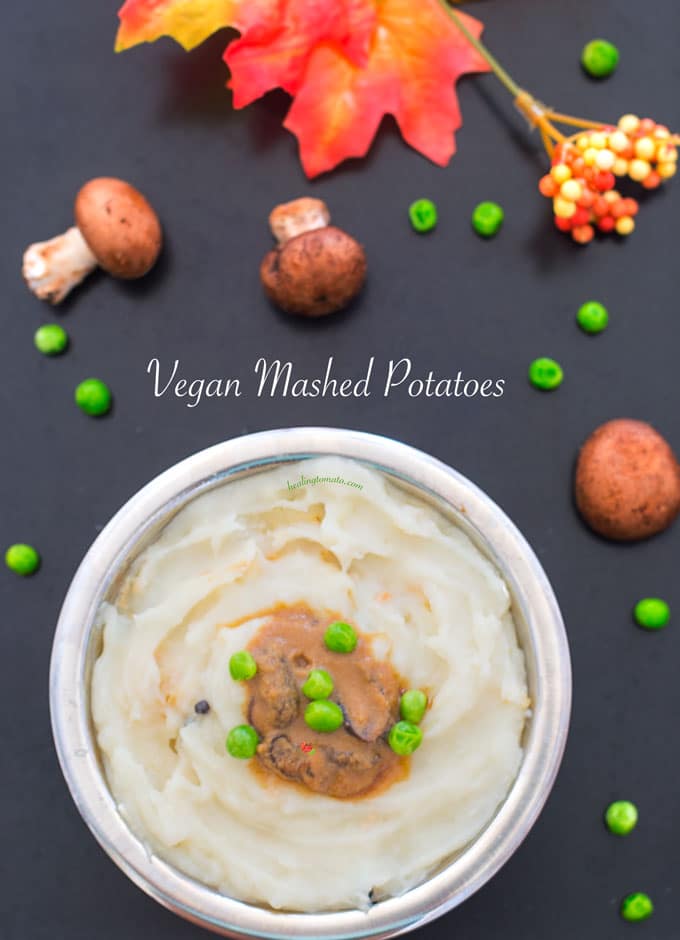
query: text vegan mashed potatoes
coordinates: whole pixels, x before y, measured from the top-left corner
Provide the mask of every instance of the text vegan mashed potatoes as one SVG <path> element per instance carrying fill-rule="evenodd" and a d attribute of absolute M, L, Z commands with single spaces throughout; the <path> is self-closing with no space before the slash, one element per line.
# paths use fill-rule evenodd
<path fill-rule="evenodd" d="M 507 793 L 521 762 L 520 740 L 528 702 L 523 655 L 518 647 L 506 586 L 495 569 L 458 528 L 372 471 L 347 459 L 323 458 L 277 469 L 224 485 L 196 499 L 178 514 L 135 565 L 116 602 L 102 608 L 104 650 L 95 667 L 92 688 L 93 715 L 110 787 L 129 826 L 154 852 L 198 880 L 238 899 L 309 912 L 369 905 L 369 899 L 399 893 L 421 881 L 438 863 L 467 844 L 488 822 Z M 229 678 L 229 656 L 246 645 L 274 605 L 302 603 L 338 614 L 378 637 L 374 645 L 413 686 L 428 690 L 433 704 L 423 720 L 424 743 L 412 758 L 408 778 L 368 799 L 346 802 L 304 791 L 278 779 L 254 773 L 250 761 L 234 760 L 224 750 L 227 730 L 243 721 L 244 688 Z M 291 489 L 303 469 L 305 478 L 342 478 L 363 488 L 326 482 Z M 193 705 L 208 700 L 210 713 L 196 716 Z"/>

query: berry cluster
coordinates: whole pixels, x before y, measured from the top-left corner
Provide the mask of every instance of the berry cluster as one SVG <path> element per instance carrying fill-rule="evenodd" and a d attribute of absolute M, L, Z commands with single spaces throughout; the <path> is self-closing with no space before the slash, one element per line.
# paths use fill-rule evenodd
<path fill-rule="evenodd" d="M 628 177 L 649 190 L 657 188 L 663 181 L 676 175 L 678 152 L 675 144 L 676 140 L 667 128 L 647 118 L 641 119 L 633 115 L 624 115 L 616 127 L 607 126 L 585 132 L 558 145 L 554 151 L 551 170 L 539 183 L 540 192 L 552 200 L 556 226 L 562 231 L 569 232 L 577 243 L 586 244 L 594 238 L 596 229 L 604 233 L 615 232 L 623 237 L 633 232 L 639 206 L 635 199 L 622 196 L 615 188 L 616 178 Z"/>

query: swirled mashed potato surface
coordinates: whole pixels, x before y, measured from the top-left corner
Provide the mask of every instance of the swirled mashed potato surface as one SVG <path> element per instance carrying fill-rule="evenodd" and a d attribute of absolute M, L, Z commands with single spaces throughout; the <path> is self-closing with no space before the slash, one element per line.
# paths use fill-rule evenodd
<path fill-rule="evenodd" d="M 196 498 L 178 514 L 136 562 L 115 602 L 102 607 L 103 645 L 92 679 L 92 711 L 109 786 L 127 823 L 151 851 L 199 881 L 237 899 L 283 909 L 313 911 L 368 907 L 376 898 L 398 894 L 422 881 L 436 866 L 469 843 L 491 819 L 516 777 L 522 755 L 521 738 L 528 702 L 524 660 L 516 638 L 506 585 L 491 564 L 456 525 L 361 464 L 342 459 L 323 458 L 283 467 L 229 483 Z M 229 678 L 229 656 L 246 646 L 273 606 L 302 604 L 337 613 L 375 637 L 373 651 L 388 658 L 413 687 L 427 688 L 432 704 L 423 721 L 424 743 L 411 759 L 409 776 L 370 798 L 349 801 L 333 799 L 254 772 L 250 762 L 232 759 L 224 750 L 227 730 L 243 721 L 244 687 Z M 291 489 L 303 471 L 305 478 L 341 478 L 356 484 L 322 482 Z M 204 698 L 212 706 L 208 715 L 196 716 L 193 705 Z"/>

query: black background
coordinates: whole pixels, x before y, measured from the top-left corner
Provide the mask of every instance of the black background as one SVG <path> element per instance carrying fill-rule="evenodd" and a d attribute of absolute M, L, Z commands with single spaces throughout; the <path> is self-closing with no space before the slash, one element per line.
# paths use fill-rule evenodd
<path fill-rule="evenodd" d="M 677 181 L 645 201 L 636 233 L 626 241 L 607 239 L 580 250 L 552 229 L 548 204 L 535 191 L 545 158 L 493 76 L 466 80 L 459 87 L 465 122 L 452 166 L 440 170 L 405 147 L 387 120 L 370 155 L 310 185 L 299 168 L 294 139 L 280 128 L 286 97 L 275 93 L 241 113 L 232 112 L 221 56 L 228 32 L 188 56 L 168 40 L 114 57 L 115 1 L 5 3 L 0 35 L 2 146 L 0 402 L 2 407 L 0 543 L 33 542 L 43 552 L 43 570 L 31 580 L 0 571 L 1 901 L 0 935 L 8 940 L 188 939 L 202 934 L 146 898 L 106 859 L 80 820 L 59 772 L 48 727 L 47 674 L 53 629 L 70 577 L 101 526 L 141 485 L 181 457 L 222 439 L 257 429 L 308 424 L 347 426 L 395 436 L 441 457 L 482 486 L 523 529 L 553 580 L 567 622 L 575 672 L 575 702 L 570 743 L 554 794 L 530 837 L 502 872 L 470 901 L 420 933 L 431 938 L 455 935 L 471 940 L 614 940 L 636 930 L 650 940 L 677 938 L 678 872 L 678 746 L 680 629 L 649 635 L 632 624 L 631 607 L 640 596 L 661 595 L 680 610 L 677 528 L 645 544 L 625 547 L 603 542 L 585 530 L 572 509 L 569 478 L 580 441 L 601 421 L 622 415 L 650 420 L 679 448 Z M 609 121 L 632 110 L 679 128 L 680 16 L 675 0 L 601 1 L 481 0 L 473 8 L 487 24 L 486 40 L 521 83 L 560 109 Z M 96 275 L 55 316 L 71 332 L 72 349 L 57 361 L 41 357 L 32 346 L 33 331 L 56 314 L 30 296 L 20 280 L 20 257 L 27 243 L 57 234 L 70 224 L 72 198 L 86 178 L 108 174 L 128 178 L 146 192 L 164 220 L 169 244 L 161 265 L 144 283 L 126 286 Z M 270 244 L 266 216 L 274 204 L 311 191 L 327 200 L 338 222 L 365 243 L 371 268 L 368 290 L 352 313 L 317 323 L 299 323 L 274 312 L 261 295 L 257 265 Z M 252 364 L 260 356 L 295 360 L 297 375 L 317 376 L 332 354 L 341 373 L 359 376 L 373 354 L 380 372 L 390 357 L 411 356 L 415 373 L 507 379 L 503 399 L 382 398 L 377 384 L 369 400 L 258 400 L 253 393 Z M 240 400 L 211 399 L 192 410 L 175 397 L 154 398 L 145 365 L 154 356 L 166 365 L 179 357 L 185 376 L 238 376 L 248 391 Z M 580 73 L 578 58 L 584 42 L 600 34 L 619 44 L 623 60 L 614 78 L 597 84 Z M 74 385 L 91 374 L 106 380 L 115 392 L 115 411 L 105 420 L 87 419 L 72 403 Z M 600 819 L 607 802 L 621 796 L 640 804 L 641 825 L 627 841 L 608 835 Z M 496 199 L 506 208 L 507 221 L 498 239 L 484 243 L 470 232 L 469 212 L 482 199 Z M 535 392 L 525 380 L 527 365 L 537 355 L 553 355 L 565 366 L 565 384 L 553 395 Z M 634 928 L 618 920 L 618 900 L 631 890 L 648 890 L 658 906 L 653 920 Z M 413 234 L 404 215 L 409 202 L 424 194 L 437 201 L 442 223 L 429 238 Z M 607 303 L 612 323 L 606 334 L 588 338 L 574 323 L 576 308 L 591 297 Z"/>

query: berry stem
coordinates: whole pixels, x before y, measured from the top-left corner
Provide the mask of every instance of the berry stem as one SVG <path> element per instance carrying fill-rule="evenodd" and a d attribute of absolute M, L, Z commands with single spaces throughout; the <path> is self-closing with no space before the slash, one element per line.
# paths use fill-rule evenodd
<path fill-rule="evenodd" d="M 472 34 L 457 11 L 451 5 L 459 0 L 440 0 L 446 12 L 463 35 L 488 64 L 492 71 L 514 98 L 516 106 L 532 126 L 539 129 L 544 146 L 549 156 L 553 156 L 554 144 L 563 142 L 566 138 L 552 122 L 564 124 L 572 127 L 588 129 L 600 129 L 605 125 L 601 122 L 597 122 L 581 119 L 555 112 L 541 104 L 535 97 L 521 87 L 502 66 L 481 40 Z"/>
<path fill-rule="evenodd" d="M 467 27 L 457 11 L 451 8 L 449 0 L 441 0 L 442 5 L 459 30 L 469 42 L 484 59 L 501 82 L 513 96 L 517 97 L 523 91 L 520 87 L 487 48 Z"/>
<path fill-rule="evenodd" d="M 579 128 L 600 130 L 604 126 L 602 122 L 598 122 L 577 118 L 567 115 L 562 114 L 557 112 L 549 111 L 548 116 L 550 119 L 556 122 Z"/>

